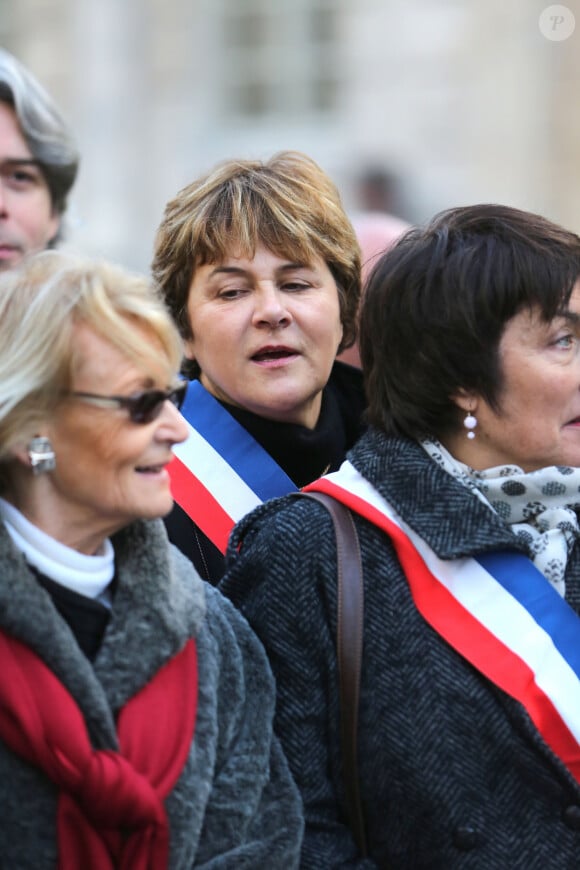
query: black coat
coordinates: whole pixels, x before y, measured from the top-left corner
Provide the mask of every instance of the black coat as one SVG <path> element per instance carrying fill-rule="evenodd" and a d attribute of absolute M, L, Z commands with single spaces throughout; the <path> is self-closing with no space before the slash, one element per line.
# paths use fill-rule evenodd
<path fill-rule="evenodd" d="M 445 642 L 419 615 L 389 537 L 362 517 L 355 517 L 361 544 L 365 589 L 364 640 L 358 743 L 361 789 L 372 858 L 361 860 L 346 822 L 340 758 L 336 634 L 336 550 L 330 517 L 322 506 L 309 500 L 286 497 L 259 507 L 235 526 L 227 556 L 228 570 L 220 587 L 244 613 L 264 643 L 277 680 L 276 727 L 305 804 L 306 828 L 301 867 L 308 868 L 368 868 L 465 870 L 571 870 L 580 867 L 580 786 L 539 735 L 523 707 L 487 680 Z M 348 455 L 354 465 L 442 559 L 525 546 L 491 510 L 442 469 L 415 442 L 386 437 L 371 429 Z M 567 563 L 567 594 L 577 610 L 580 579 L 580 553 L 577 545 Z"/>
<path fill-rule="evenodd" d="M 320 417 L 315 429 L 311 430 L 299 425 L 278 422 L 266 419 L 243 409 L 221 403 L 273 458 L 298 488 L 302 487 L 328 471 L 338 469 L 346 454 L 363 430 L 362 418 L 365 404 L 361 370 L 340 362 L 336 362 L 323 395 Z M 165 521 L 170 540 L 191 560 L 202 578 L 216 584 L 222 576 L 224 568 L 224 556 L 203 533 L 177 503 Z"/>

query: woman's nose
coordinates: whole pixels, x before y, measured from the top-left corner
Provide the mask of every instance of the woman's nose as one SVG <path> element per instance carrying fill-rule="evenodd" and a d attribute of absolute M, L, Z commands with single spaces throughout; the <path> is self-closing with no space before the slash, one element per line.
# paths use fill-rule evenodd
<path fill-rule="evenodd" d="M 291 316 L 286 303 L 286 295 L 276 287 L 268 287 L 262 288 L 255 294 L 254 322 L 259 323 L 265 323 L 270 326 L 275 327 L 289 323 L 291 319 Z"/>
<path fill-rule="evenodd" d="M 160 425 L 157 430 L 157 437 L 163 440 L 168 440 L 175 444 L 183 442 L 188 436 L 188 426 L 183 416 L 176 406 L 167 399 L 163 405 L 162 411 L 158 418 Z"/>

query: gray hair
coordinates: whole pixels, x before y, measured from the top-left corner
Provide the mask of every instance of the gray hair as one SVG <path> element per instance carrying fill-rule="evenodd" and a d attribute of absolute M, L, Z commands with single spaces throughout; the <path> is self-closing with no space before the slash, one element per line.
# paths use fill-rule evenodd
<path fill-rule="evenodd" d="M 39 163 L 49 188 L 53 210 L 58 215 L 63 215 L 67 205 L 67 198 L 76 178 L 79 162 L 79 155 L 73 135 L 51 96 L 28 70 L 14 56 L 0 48 L 0 101 L 9 104 L 14 108 L 22 133 L 33 156 Z"/>

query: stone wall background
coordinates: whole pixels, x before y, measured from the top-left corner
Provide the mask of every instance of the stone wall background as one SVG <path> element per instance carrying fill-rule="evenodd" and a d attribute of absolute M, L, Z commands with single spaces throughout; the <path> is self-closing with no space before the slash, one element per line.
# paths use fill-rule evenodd
<path fill-rule="evenodd" d="M 356 178 L 364 165 L 381 165 L 397 177 L 400 194 L 397 211 L 411 221 L 423 221 L 442 208 L 478 201 L 497 201 L 538 211 L 580 233 L 580 0 L 567 0 L 566 9 L 576 16 L 577 28 L 567 40 L 552 40 L 540 31 L 539 16 L 550 4 L 531 0 L 323 0 L 0 0 L 0 43 L 28 65 L 55 96 L 77 132 L 83 158 L 71 212 L 70 246 L 147 271 L 154 237 L 166 201 L 184 184 L 226 157 L 266 157 L 282 147 L 307 151 L 333 175 L 350 210 L 358 209 Z"/>

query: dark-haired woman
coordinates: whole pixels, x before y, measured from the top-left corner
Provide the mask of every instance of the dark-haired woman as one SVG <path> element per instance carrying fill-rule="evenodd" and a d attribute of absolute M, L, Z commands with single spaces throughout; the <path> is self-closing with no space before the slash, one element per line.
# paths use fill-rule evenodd
<path fill-rule="evenodd" d="M 425 227 L 411 230 L 376 265 L 364 294 L 360 338 L 371 424 L 340 470 L 312 485 L 350 506 L 360 540 L 365 594 L 358 734 L 359 780 L 368 851 L 364 858 L 349 824 L 341 750 L 336 645 L 337 604 L 336 549 L 330 518 L 323 507 L 309 499 L 286 498 L 257 509 L 234 530 L 222 589 L 241 607 L 267 648 L 277 681 L 277 727 L 305 805 L 306 827 L 301 866 L 451 870 L 455 868 L 576 868 L 580 842 L 580 238 L 538 216 L 495 204 L 444 211 Z"/>

